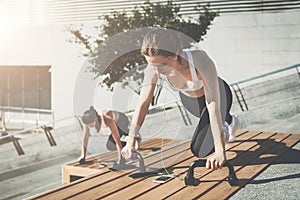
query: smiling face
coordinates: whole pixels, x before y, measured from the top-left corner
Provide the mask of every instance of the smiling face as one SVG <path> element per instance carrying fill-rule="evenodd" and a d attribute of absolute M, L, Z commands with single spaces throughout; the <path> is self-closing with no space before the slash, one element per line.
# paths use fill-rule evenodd
<path fill-rule="evenodd" d="M 149 65 L 150 65 L 158 72 L 165 75 L 168 75 L 174 72 L 177 68 L 178 63 L 176 58 L 175 56 L 173 57 L 169 56 L 167 57 L 159 55 L 155 56 L 145 56 L 146 59 Z"/>

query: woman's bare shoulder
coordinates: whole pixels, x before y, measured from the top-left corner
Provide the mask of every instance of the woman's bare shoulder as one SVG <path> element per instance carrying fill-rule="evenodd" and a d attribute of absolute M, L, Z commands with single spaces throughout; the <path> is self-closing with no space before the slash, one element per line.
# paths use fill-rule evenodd
<path fill-rule="evenodd" d="M 206 52 L 207 51 L 205 51 L 201 49 L 192 49 L 190 50 L 191 52 L 194 60 L 195 59 L 200 59 L 209 58 Z"/>
<path fill-rule="evenodd" d="M 195 50 L 191 50 L 191 51 L 195 65 L 198 69 L 209 69 L 213 64 L 213 62 L 205 51 L 201 49 L 193 49 Z"/>

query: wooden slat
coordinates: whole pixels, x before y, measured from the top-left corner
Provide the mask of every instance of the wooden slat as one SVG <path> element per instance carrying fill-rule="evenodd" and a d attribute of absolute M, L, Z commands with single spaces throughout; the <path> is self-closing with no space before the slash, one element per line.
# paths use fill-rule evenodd
<path fill-rule="evenodd" d="M 183 180 L 190 164 L 197 159 L 191 152 L 188 147 L 189 142 L 177 141 L 177 143 L 170 142 L 167 148 L 162 151 L 154 152 L 150 152 L 144 156 L 145 162 L 148 166 L 157 167 L 162 166 L 162 155 L 165 162 L 171 161 L 168 164 L 173 166 L 173 174 L 175 178 L 168 182 L 163 184 L 156 184 L 152 182 L 155 177 L 151 177 L 135 179 L 128 178 L 128 175 L 136 171 L 136 169 L 112 172 L 104 171 L 64 186 L 33 197 L 30 199 L 129 199 L 164 199 L 168 198 L 173 199 L 212 199 L 224 199 L 228 198 L 250 181 L 281 156 L 292 146 L 298 143 L 300 139 L 300 134 L 279 133 L 265 132 L 245 131 L 239 130 L 237 134 L 237 140 L 226 145 L 226 151 L 227 158 L 233 165 L 241 184 L 239 187 L 230 187 L 227 181 L 228 171 L 226 167 L 222 169 L 215 171 L 200 167 L 195 169 L 195 178 L 199 178 L 201 182 L 198 186 L 191 187 L 185 186 Z"/>
<path fill-rule="evenodd" d="M 90 190 L 94 187 L 105 187 L 107 183 L 111 181 L 115 181 L 124 177 L 125 177 L 136 170 L 136 169 L 132 170 L 124 171 L 110 172 L 102 173 L 94 175 L 91 177 L 89 177 L 88 181 L 81 181 L 80 184 L 73 184 L 72 187 L 66 187 L 62 190 L 55 191 L 51 191 L 51 193 L 46 193 L 38 197 L 40 199 L 46 199 L 49 197 L 59 199 L 68 198 L 77 194 Z M 154 167 L 157 162 L 161 157 L 160 152 L 156 152 L 144 158 L 145 164 L 147 166 L 149 166 Z M 171 154 L 175 154 L 179 152 L 174 151 L 175 146 L 176 147 L 186 147 L 189 142 L 185 141 L 177 141 L 177 143 L 173 143 L 169 145 L 167 150 L 166 148 L 165 152 Z M 111 189 L 113 188 L 108 188 Z"/>
<path fill-rule="evenodd" d="M 134 186 L 138 186 L 138 191 L 136 192 L 141 192 L 140 188 L 143 186 L 143 183 L 148 182 L 152 183 L 151 185 L 153 186 L 152 180 L 154 179 L 153 177 L 147 178 L 135 179 L 131 179 L 127 177 L 123 177 L 125 178 L 115 180 L 115 181 L 108 183 L 104 186 L 103 190 L 100 190 L 97 188 L 92 189 L 85 193 L 82 193 L 74 197 L 74 199 L 92 199 L 91 197 L 95 197 L 102 199 L 105 197 L 115 194 L 119 194 L 119 192 L 123 192 L 123 190 L 127 190 L 128 187 L 130 192 L 129 194 L 123 193 L 126 194 L 126 199 L 131 195 L 133 191 L 132 187 Z M 182 160 L 189 158 L 193 158 L 193 156 L 191 152 L 187 149 L 186 149 L 181 157 Z M 118 199 L 118 197 L 116 198 L 112 197 L 115 199 Z"/>
<path fill-rule="evenodd" d="M 144 141 L 142 141 L 141 146 L 141 148 L 142 150 L 137 151 L 143 155 L 150 153 L 151 153 L 153 148 L 161 148 L 162 146 L 162 142 L 161 142 L 163 139 L 163 144 L 166 145 L 170 144 L 173 141 L 170 139 L 155 138 Z M 86 161 L 88 162 L 92 162 L 100 160 L 104 162 L 115 160 L 117 159 L 117 155 L 116 152 L 107 152 L 100 155 L 95 156 L 87 158 Z M 86 164 L 80 165 L 77 161 L 69 164 L 68 165 L 87 167 L 90 165 L 88 164 Z"/>
<path fill-rule="evenodd" d="M 70 177 L 71 175 L 75 176 L 84 177 L 101 172 L 108 170 L 109 166 L 107 167 L 100 166 L 101 163 L 106 163 L 106 164 L 118 159 L 117 156 L 116 152 L 106 152 L 106 153 L 96 156 L 90 157 L 86 159 L 86 163 L 80 165 L 79 162 L 75 162 L 65 165 L 64 164 L 62 168 L 63 182 L 65 184 L 70 183 Z M 141 142 L 141 148 L 138 152 L 144 156 L 145 156 L 153 152 L 153 150 L 160 149 L 164 146 L 170 145 L 173 141 L 172 139 L 159 138 L 155 138 Z"/>
<path fill-rule="evenodd" d="M 118 171 L 120 172 L 111 173 L 101 176 L 98 181 L 98 178 L 95 184 L 95 185 L 89 181 L 86 186 L 85 191 L 84 193 L 78 191 L 76 195 L 70 196 L 76 199 L 87 199 L 95 197 L 99 198 L 103 195 L 107 194 L 107 192 L 111 193 L 116 192 L 125 187 L 127 187 L 134 181 L 126 177 L 130 174 L 130 171 Z M 169 148 L 165 151 L 165 161 L 168 162 L 168 156 L 174 156 L 178 154 L 179 152 L 174 150 L 176 149 L 174 148 L 179 148 L 183 150 L 181 151 L 186 151 L 187 147 L 186 149 L 188 143 L 184 142 L 186 143 L 178 143 L 181 145 L 174 144 Z M 159 164 L 161 157 L 160 153 L 156 153 L 154 154 L 144 158 L 145 164 L 146 166 L 155 167 Z M 101 186 L 101 190 L 99 190 L 99 186 Z M 82 192 L 82 188 L 80 188 L 81 190 Z"/>
<path fill-rule="evenodd" d="M 91 178 L 92 179 L 96 178 L 94 176 L 92 176 L 94 177 L 89 177 L 84 179 L 78 180 L 67 185 L 61 187 L 57 189 L 52 190 L 41 194 L 34 197 L 32 197 L 32 199 L 37 198 L 42 198 L 46 199 L 51 198 L 54 196 L 55 198 L 56 193 L 60 193 L 59 192 L 66 194 L 68 192 L 65 192 L 69 190 L 73 191 L 73 193 L 77 192 L 76 185 L 75 188 L 72 186 L 79 184 L 77 185 L 81 185 L 84 182 L 89 182 Z M 246 137 L 245 138 L 245 134 L 249 134 L 248 131 L 243 131 L 239 130 L 237 133 L 237 138 L 243 138 L 241 139 L 248 138 L 251 136 L 251 134 Z M 103 174 L 104 174 L 109 172 L 103 172 Z M 99 176 L 102 175 L 102 173 L 100 173 Z M 59 196 L 62 198 L 65 196 Z M 229 144 L 232 145 L 233 145 L 233 143 Z M 54 194 L 55 192 L 55 195 L 51 195 Z"/>
<path fill-rule="evenodd" d="M 282 140 L 281 141 L 281 136 L 285 136 L 286 134 L 278 134 L 271 138 L 275 140 L 273 141 L 278 144 L 274 145 L 271 144 L 272 147 L 265 152 L 263 154 L 268 156 L 266 157 L 263 156 L 265 160 L 262 160 L 262 158 L 258 158 L 253 161 L 249 163 L 237 172 L 237 176 L 241 179 L 241 187 L 242 187 L 248 183 L 272 163 L 289 150 L 289 147 L 291 147 L 299 142 L 300 138 L 300 134 L 296 134 L 290 135 Z M 211 193 L 212 193 L 216 194 L 214 195 L 215 199 L 224 199 L 228 198 L 234 194 L 239 188 L 230 187 L 226 187 L 225 182 L 222 182 L 217 186 L 209 193 L 205 194 L 201 199 L 211 199 L 210 197 Z"/>
<path fill-rule="evenodd" d="M 199 194 L 198 191 L 199 191 L 199 187 L 202 187 L 202 182 L 199 186 L 195 187 L 189 187 L 184 185 L 183 179 L 186 175 L 187 169 L 184 169 L 178 178 L 183 181 L 173 180 L 166 183 L 156 187 L 149 191 L 143 191 L 142 187 L 141 190 L 142 190 L 139 194 L 135 194 L 134 198 L 140 197 L 137 199 L 148 199 L 155 195 L 158 199 L 161 199 L 169 197 L 178 199 L 191 199 L 193 193 Z M 201 174 L 201 180 L 207 175 L 214 173 L 216 174 L 217 178 L 221 178 L 224 179 L 228 176 L 228 172 L 227 168 L 213 172 L 212 170 L 208 170 L 205 168 L 196 168 L 195 170 L 195 174 L 196 172 Z M 231 143 L 227 150 L 233 150 L 239 147 L 239 145 L 245 143 L 243 142 L 244 141 L 240 142 Z M 255 132 L 248 132 L 242 135 L 241 134 L 241 138 L 248 137 L 248 138 L 252 136 L 253 135 L 257 135 L 257 133 Z M 271 134 L 267 134 L 264 138 L 270 137 Z M 195 156 L 194 158 L 189 161 L 192 161 L 196 160 Z M 237 137 L 237 141 L 241 141 L 239 137 Z M 211 180 L 215 180 L 216 177 L 215 177 Z M 250 143 L 251 146 L 254 143 Z M 257 137 L 261 135 L 260 133 Z M 177 197 L 178 194 L 178 198 Z"/>
<path fill-rule="evenodd" d="M 148 190 L 150 195 L 146 196 L 145 199 L 149 198 L 153 198 L 157 194 L 165 194 L 169 192 L 170 188 L 168 184 L 158 185 L 152 183 L 153 179 L 157 178 L 155 177 L 150 177 L 152 178 L 144 179 L 140 179 L 138 183 L 140 184 L 137 184 L 128 186 L 124 189 L 118 192 L 112 191 L 110 195 L 108 196 L 102 196 L 99 198 L 110 199 L 119 199 L 125 196 L 129 199 L 132 198 L 137 197 L 142 193 L 146 193 Z M 180 175 L 185 174 L 189 166 L 192 162 L 196 160 L 196 159 L 189 149 L 183 156 L 181 158 L 181 162 L 175 165 L 174 172 L 177 176 L 175 179 L 170 182 L 171 186 L 171 190 L 176 190 L 175 186 L 178 186 L 178 189 L 182 188 L 183 184 L 183 179 Z M 237 138 L 239 138 L 244 134 L 248 132 L 243 131 L 239 131 L 237 134 Z M 230 146 L 234 146 L 234 143 L 232 143 L 226 146 L 230 149 Z M 180 182 L 177 184 L 173 185 L 172 182 Z M 153 193 L 150 192 L 153 191 Z"/>
<path fill-rule="evenodd" d="M 196 160 L 196 159 L 189 150 L 188 150 L 181 159 L 182 161 L 175 165 L 174 173 L 172 174 L 176 174 L 178 177 L 171 181 L 162 185 L 152 184 L 152 180 L 157 177 L 152 177 L 147 179 L 143 179 L 139 181 L 137 185 L 131 185 L 120 191 L 113 193 L 109 196 L 102 196 L 100 197 L 101 199 L 106 197 L 108 199 L 120 199 L 123 195 L 123 198 L 125 194 L 128 199 L 132 198 L 136 198 L 140 196 L 141 194 L 145 194 L 144 199 L 150 199 L 154 196 L 160 198 L 159 194 L 166 194 L 171 191 L 170 190 L 170 186 L 172 190 L 176 190 L 176 186 L 179 189 L 183 187 L 184 186 L 183 181 L 183 176 L 187 172 L 188 168 L 188 167 L 192 162 Z M 245 131 L 242 131 L 237 133 L 237 140 L 241 137 L 245 137 L 244 134 L 245 134 L 249 136 L 250 135 L 254 133 L 249 133 Z M 236 145 L 235 143 L 231 143 L 226 147 L 230 149 L 231 147 Z M 177 182 L 174 185 L 173 182 Z"/>
<path fill-rule="evenodd" d="M 212 189 L 226 178 L 226 174 L 223 169 L 222 175 L 216 171 L 210 173 L 201 178 L 202 182 L 199 186 L 195 187 L 186 187 L 181 190 L 170 195 L 171 198 L 178 199 L 182 199 L 189 198 L 187 199 L 199 198 L 203 195 L 209 192 L 211 196 L 216 194 L 210 192 Z M 272 136 L 273 138 L 274 133 L 266 133 L 264 132 L 259 135 L 251 140 L 249 141 L 256 141 L 261 143 L 251 147 L 247 150 L 246 148 L 243 152 L 238 152 L 241 154 L 236 159 L 232 160 L 232 164 L 236 167 L 233 168 L 237 171 L 245 165 L 248 165 L 250 160 L 254 159 L 269 148 L 273 147 L 274 143 L 270 143 L 268 139 Z M 279 135 L 274 135 L 281 139 L 284 139 L 288 134 L 283 135 Z M 225 181 L 225 187 L 231 187 Z M 243 178 L 241 177 L 237 174 L 238 178 Z M 237 189 L 240 187 L 236 187 Z M 249 143 L 252 144 L 254 143 Z"/>

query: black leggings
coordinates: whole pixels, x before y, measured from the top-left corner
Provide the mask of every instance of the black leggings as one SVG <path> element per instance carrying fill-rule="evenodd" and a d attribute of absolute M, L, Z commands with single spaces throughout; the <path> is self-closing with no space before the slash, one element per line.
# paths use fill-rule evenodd
<path fill-rule="evenodd" d="M 205 100 L 205 96 L 203 96 L 196 98 L 189 97 L 180 92 L 180 97 L 183 105 L 190 113 L 199 118 L 199 122 L 194 132 L 191 144 L 191 150 L 195 156 L 200 157 L 204 157 L 211 153 L 214 149 L 214 144 L 210 125 L 209 114 L 206 105 Z M 226 82 L 220 78 L 218 79 L 219 83 L 220 92 L 221 106 L 220 104 L 222 122 L 226 121 L 229 125 L 232 121 L 232 117 L 229 112 L 231 108 L 232 102 L 232 94 L 230 88 Z"/>
<path fill-rule="evenodd" d="M 127 136 L 129 132 L 128 128 L 129 126 L 129 121 L 127 116 L 123 113 L 119 112 L 119 117 L 117 121 L 116 122 L 117 127 L 119 132 L 120 138 L 125 135 L 126 136 Z M 112 134 L 111 133 L 108 139 L 106 144 L 106 148 L 111 151 L 115 151 L 117 149 L 116 147 L 116 143 L 113 138 Z M 122 141 L 121 142 L 122 146 L 124 147 L 126 144 L 126 142 Z"/>

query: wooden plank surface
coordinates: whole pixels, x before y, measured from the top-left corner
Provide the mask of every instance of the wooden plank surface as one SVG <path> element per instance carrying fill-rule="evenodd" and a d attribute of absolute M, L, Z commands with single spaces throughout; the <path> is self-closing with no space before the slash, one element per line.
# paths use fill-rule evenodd
<path fill-rule="evenodd" d="M 183 141 L 170 142 L 160 151 L 152 151 L 144 152 L 143 157 L 148 170 L 151 168 L 159 168 L 163 166 L 167 163 L 167 166 L 173 166 L 172 174 L 175 178 L 163 184 L 158 184 L 151 182 L 157 177 L 149 177 L 134 179 L 130 179 L 128 175 L 138 170 L 136 169 L 118 171 L 111 171 L 105 170 L 96 174 L 71 183 L 56 189 L 35 196 L 29 199 L 154 199 L 204 199 L 225 199 L 231 196 L 284 154 L 291 147 L 299 142 L 300 138 L 300 134 L 246 131 L 239 130 L 235 142 L 226 145 L 226 152 L 227 158 L 234 166 L 237 176 L 240 180 L 240 186 L 234 187 L 229 186 L 227 179 L 228 173 L 227 166 L 220 170 L 214 171 L 201 167 L 195 168 L 195 177 L 201 181 L 198 186 L 185 186 L 183 180 L 188 170 L 188 166 L 197 159 L 192 154 L 189 149 L 189 142 Z M 147 148 L 151 148 L 151 145 L 156 145 L 151 140 L 148 144 Z M 102 155 L 102 158 L 110 158 L 109 155 Z"/>
<path fill-rule="evenodd" d="M 111 162 L 117 160 L 117 153 L 115 152 L 107 152 L 100 155 L 89 157 L 86 160 L 86 164 L 81 164 L 80 165 L 78 161 L 67 164 L 62 166 L 62 175 L 63 183 L 65 184 L 70 183 L 70 176 L 84 177 L 98 173 L 102 172 L 107 171 L 110 166 Z M 141 155 L 145 156 L 151 153 L 156 151 L 160 151 L 165 146 L 171 145 L 172 142 L 175 142 L 171 139 L 163 138 L 153 138 L 142 142 L 141 145 L 140 149 L 138 151 Z M 104 164 L 108 166 L 106 167 L 102 167 L 104 166 L 100 164 Z"/>

